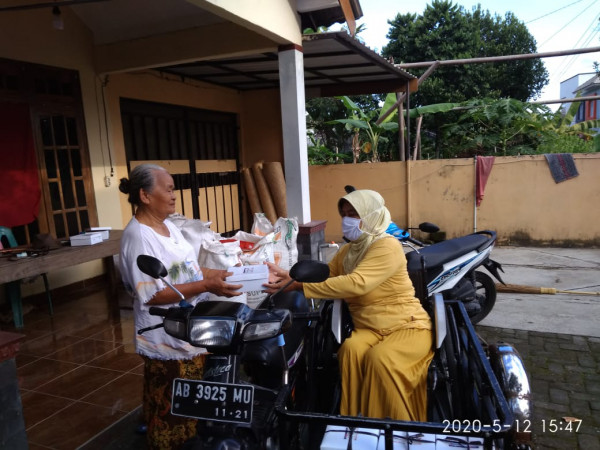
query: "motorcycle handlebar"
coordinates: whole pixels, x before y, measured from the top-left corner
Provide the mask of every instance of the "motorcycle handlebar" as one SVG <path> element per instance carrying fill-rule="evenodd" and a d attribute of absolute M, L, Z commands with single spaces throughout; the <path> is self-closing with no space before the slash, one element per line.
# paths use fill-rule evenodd
<path fill-rule="evenodd" d="M 421 247 L 424 247 L 425 245 L 424 243 L 418 240 L 411 237 L 406 238 L 407 241 L 412 243 Z"/>
<path fill-rule="evenodd" d="M 151 306 L 149 309 L 149 314 L 152 315 L 158 316 L 165 317 L 168 311 L 168 309 L 159 307 Z"/>
<path fill-rule="evenodd" d="M 307 312 L 294 312 L 292 315 L 293 319 L 312 319 L 317 320 L 315 319 L 320 319 L 322 314 L 321 311 L 311 311 Z"/>

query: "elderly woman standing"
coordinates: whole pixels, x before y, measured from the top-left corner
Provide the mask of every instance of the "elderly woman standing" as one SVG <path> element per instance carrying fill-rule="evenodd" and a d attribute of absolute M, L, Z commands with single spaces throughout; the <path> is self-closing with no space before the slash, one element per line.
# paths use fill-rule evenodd
<path fill-rule="evenodd" d="M 342 298 L 347 302 L 355 328 L 351 335 L 343 343 L 338 352 L 342 383 L 341 414 L 355 416 L 361 414 L 366 417 L 416 421 L 427 421 L 427 371 L 433 355 L 432 342 L 432 325 L 429 317 L 417 298 L 407 271 L 407 262 L 400 242 L 385 232 L 392 219 L 380 194 L 370 190 L 357 190 L 343 197 L 338 204 L 344 235 L 350 242 L 342 247 L 329 264 L 331 277 L 320 283 L 292 283 L 288 289 L 302 290 L 307 298 Z M 266 285 L 270 293 L 289 280 L 288 273 L 270 263 L 271 272 L 280 280 Z"/>
<path fill-rule="evenodd" d="M 191 244 L 187 242 L 178 228 L 166 218 L 175 211 L 174 181 L 170 174 L 159 165 L 144 164 L 132 169 L 129 179 L 122 178 L 118 189 L 128 195 L 128 200 L 135 208 L 134 216 L 125 228 L 121 241 L 120 266 L 125 287 L 134 298 L 134 317 L 136 330 L 161 323 L 163 318 L 149 315 L 149 306 L 178 304 L 180 300 L 179 296 L 162 282 L 144 274 L 137 268 L 137 257 L 141 254 L 154 256 L 164 264 L 168 271 L 168 279 L 184 296 L 193 305 L 205 298 L 208 292 L 230 297 L 240 294 L 235 291 L 242 286 L 226 284 L 225 279 L 230 274 L 225 271 L 202 269 L 198 266 L 197 257 Z M 176 448 L 196 433 L 195 420 L 172 416 L 170 410 L 172 380 L 177 377 L 186 378 L 202 378 L 205 350 L 169 336 L 162 329 L 135 336 L 136 350 L 144 359 L 144 391 L 143 402 L 144 420 L 148 427 L 147 438 L 149 448 L 165 449 Z"/>

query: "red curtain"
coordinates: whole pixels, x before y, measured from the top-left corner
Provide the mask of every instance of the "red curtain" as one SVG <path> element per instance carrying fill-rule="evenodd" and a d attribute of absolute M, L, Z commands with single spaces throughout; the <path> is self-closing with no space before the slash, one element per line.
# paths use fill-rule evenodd
<path fill-rule="evenodd" d="M 29 112 L 29 108 L 27 104 L 0 103 L 0 174 L 3 187 L 0 202 L 0 226 L 11 227 L 28 224 L 35 220 L 38 214 L 41 193 L 39 187 L 37 163 Z"/>

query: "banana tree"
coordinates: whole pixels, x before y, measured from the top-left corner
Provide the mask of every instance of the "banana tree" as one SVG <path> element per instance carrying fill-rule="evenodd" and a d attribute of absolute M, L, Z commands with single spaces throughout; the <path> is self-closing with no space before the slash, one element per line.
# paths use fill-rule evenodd
<path fill-rule="evenodd" d="M 367 139 L 363 142 L 353 142 L 353 147 L 359 147 L 363 153 L 371 154 L 371 162 L 379 162 L 379 154 L 378 149 L 379 143 L 388 140 L 382 134 L 388 132 L 398 132 L 398 123 L 394 120 L 397 116 L 397 112 L 387 117 L 378 126 L 376 123 L 379 118 L 386 111 L 395 103 L 396 97 L 394 93 L 391 93 L 386 96 L 386 100 L 381 108 L 365 112 L 354 102 L 348 96 L 335 97 L 342 101 L 349 114 L 349 118 L 341 119 L 337 119 L 327 122 L 333 124 L 341 123 L 345 124 L 347 129 L 354 132 L 355 136 L 365 135 Z"/>

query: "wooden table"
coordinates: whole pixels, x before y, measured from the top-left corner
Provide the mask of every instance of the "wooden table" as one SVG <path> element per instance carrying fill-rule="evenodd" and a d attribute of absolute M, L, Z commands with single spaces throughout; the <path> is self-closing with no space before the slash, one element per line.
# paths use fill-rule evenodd
<path fill-rule="evenodd" d="M 46 254 L 33 257 L 13 258 L 4 257 L 0 258 L 0 284 L 7 283 L 25 278 L 36 276 L 55 270 L 75 266 L 87 262 L 103 258 L 105 271 L 111 292 L 114 296 L 116 305 L 117 279 L 113 256 L 120 253 L 120 241 L 123 230 L 110 230 L 109 239 L 97 244 L 84 246 L 64 246 L 60 248 L 51 250 Z M 15 326 L 19 327 L 19 322 L 22 328 L 22 315 L 18 319 L 13 302 L 13 314 L 15 318 Z"/>

